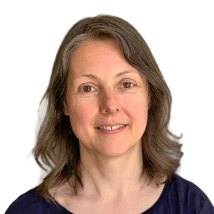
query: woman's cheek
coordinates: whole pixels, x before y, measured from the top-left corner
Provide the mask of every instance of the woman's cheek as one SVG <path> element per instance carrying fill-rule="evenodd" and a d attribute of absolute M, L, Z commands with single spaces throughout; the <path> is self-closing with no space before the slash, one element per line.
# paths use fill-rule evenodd
<path fill-rule="evenodd" d="M 76 104 L 71 107 L 71 118 L 75 119 L 79 121 L 89 120 L 89 119 L 93 114 L 96 108 L 96 104 L 92 101 L 88 99 L 82 100 L 84 99 L 76 99 L 74 103 Z"/>

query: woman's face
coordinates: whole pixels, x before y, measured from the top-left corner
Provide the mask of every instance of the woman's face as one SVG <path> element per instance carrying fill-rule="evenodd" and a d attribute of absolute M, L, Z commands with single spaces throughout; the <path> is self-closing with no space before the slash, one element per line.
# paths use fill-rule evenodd
<path fill-rule="evenodd" d="M 147 123 L 148 107 L 148 96 L 147 83 L 143 76 L 133 67 L 126 61 L 117 44 L 111 40 L 94 40 L 90 39 L 82 42 L 72 55 L 70 61 L 69 76 L 68 74 L 66 97 L 64 104 L 64 113 L 69 116 L 73 131 L 79 140 L 81 155 L 87 154 L 96 155 L 107 157 L 114 157 L 123 155 L 133 150 L 134 148 L 141 149 L 141 138 L 144 132 Z"/>

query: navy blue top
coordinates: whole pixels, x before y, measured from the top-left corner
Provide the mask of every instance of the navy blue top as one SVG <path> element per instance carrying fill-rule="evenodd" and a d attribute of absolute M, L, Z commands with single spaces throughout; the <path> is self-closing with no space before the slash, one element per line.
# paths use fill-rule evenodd
<path fill-rule="evenodd" d="M 166 184 L 159 199 L 155 202 L 153 206 L 142 214 L 202 214 L 214 214 L 214 208 L 212 204 L 208 198 L 202 190 L 194 184 L 192 182 L 188 181 L 177 175 L 175 175 L 171 181 Z M 6 212 L 6 214 L 73 214 L 57 203 L 51 202 L 46 201 L 42 196 L 38 195 L 35 187 L 17 198 L 9 207 Z"/>

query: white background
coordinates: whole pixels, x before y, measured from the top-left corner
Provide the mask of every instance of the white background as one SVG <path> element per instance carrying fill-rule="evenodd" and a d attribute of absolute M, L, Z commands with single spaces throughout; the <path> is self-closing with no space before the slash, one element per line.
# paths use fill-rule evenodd
<path fill-rule="evenodd" d="M 120 16 L 134 25 L 144 37 L 152 51 L 172 92 L 173 102 L 170 128 L 176 134 L 184 133 L 182 139 L 184 155 L 179 174 L 197 184 L 209 197 L 214 204 L 214 176 L 213 172 L 214 156 L 214 141 L 213 136 L 214 128 L 213 124 L 214 120 L 214 76 L 214 10 L 213 1 L 203 0 L 199 1 L 181 0 L 177 1 L 167 0 L 160 0 L 104 1 L 97 0 L 83 1 L 67 1 L 63 0 L 57 1 L 51 0 L 41 1 L 6 0 L 0 2 L 0 165 L 0 213 L 4 212 L 6 208 L 17 196 L 38 184 L 40 177 L 40 169 L 35 163 L 31 155 L 31 151 L 35 143 L 36 129 L 38 118 L 38 111 L 39 103 L 48 83 L 54 58 L 58 48 L 65 34 L 74 23 L 83 17 L 96 15 L 102 13 Z"/>

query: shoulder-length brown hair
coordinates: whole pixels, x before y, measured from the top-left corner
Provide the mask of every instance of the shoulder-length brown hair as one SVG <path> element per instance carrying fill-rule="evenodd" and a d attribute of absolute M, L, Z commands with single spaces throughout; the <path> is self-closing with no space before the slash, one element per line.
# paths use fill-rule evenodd
<path fill-rule="evenodd" d="M 171 96 L 170 91 L 152 54 L 146 43 L 142 37 L 134 27 L 124 20 L 118 17 L 106 15 L 97 16 L 83 19 L 76 23 L 68 32 L 63 40 L 56 56 L 49 84 L 42 100 L 47 100 L 47 109 L 38 133 L 37 142 L 33 151 L 37 163 L 44 169 L 49 170 L 43 181 L 38 188 L 41 194 L 47 198 L 50 196 L 48 190 L 66 182 L 73 181 L 71 185 L 76 193 L 78 185 L 82 186 L 81 177 L 81 171 L 79 166 L 80 158 L 79 144 L 77 139 L 72 130 L 68 117 L 63 114 L 63 102 L 65 98 L 66 88 L 66 83 L 69 67 L 69 60 L 71 55 L 81 42 L 87 39 L 113 39 L 118 43 L 125 58 L 128 62 L 131 65 L 144 75 L 147 80 L 149 89 L 150 103 L 147 126 L 142 138 L 143 169 L 142 170 L 148 177 L 150 181 L 154 180 L 157 184 L 164 180 L 168 181 L 178 168 L 182 155 L 181 146 L 178 142 L 178 138 L 171 133 L 168 128 L 171 106 Z"/>

